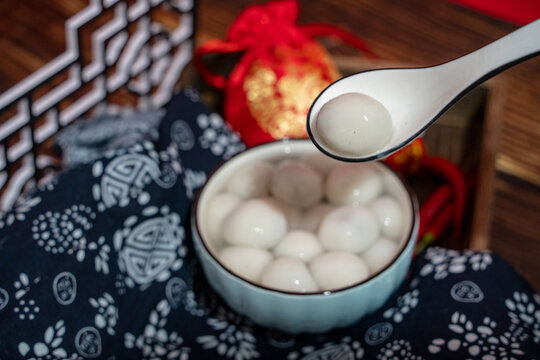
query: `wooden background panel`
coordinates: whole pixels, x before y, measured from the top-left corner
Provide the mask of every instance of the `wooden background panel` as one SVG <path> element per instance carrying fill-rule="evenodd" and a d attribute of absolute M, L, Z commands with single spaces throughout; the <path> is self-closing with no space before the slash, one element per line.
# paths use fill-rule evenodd
<path fill-rule="evenodd" d="M 344 26 L 363 38 L 384 61 L 407 63 L 417 66 L 426 66 L 444 62 L 472 51 L 514 30 L 517 26 L 484 16 L 451 3 L 437 0 L 343 0 L 339 1 L 327 0 L 312 1 L 300 0 L 300 22 L 326 22 Z M 537 263 L 540 250 L 540 189 L 540 58 L 535 58 L 508 70 L 496 77 L 506 85 L 507 98 L 503 108 L 503 121 L 496 161 L 498 171 L 495 181 L 494 215 L 491 225 L 491 248 L 517 266 L 536 288 L 540 290 L 540 273 Z M 88 4 L 86 0 L 24 0 L 1 0 L 0 5 L 0 92 L 4 91 L 61 53 L 65 49 L 63 25 L 66 19 Z M 242 9 L 254 2 L 243 0 L 199 0 L 198 5 L 198 18 L 197 39 L 198 43 L 208 39 L 224 37 L 228 27 Z M 332 41 L 325 41 L 335 54 L 355 55 L 356 51 Z"/>

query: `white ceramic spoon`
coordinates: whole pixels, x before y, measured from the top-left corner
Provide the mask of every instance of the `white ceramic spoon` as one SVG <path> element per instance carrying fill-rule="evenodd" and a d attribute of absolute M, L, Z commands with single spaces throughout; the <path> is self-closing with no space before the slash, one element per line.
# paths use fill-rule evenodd
<path fill-rule="evenodd" d="M 430 67 L 421 68 L 385 69 L 366 71 L 345 77 L 328 86 L 314 101 L 308 113 L 307 125 L 308 134 L 316 146 L 327 155 L 345 161 L 368 161 L 383 158 L 398 150 L 416 138 L 447 110 L 468 92 L 481 83 L 500 72 L 520 62 L 540 54 L 540 18 L 480 49 L 449 62 Z M 329 101 L 345 93 L 361 93 L 372 97 L 384 105 L 392 117 L 393 133 L 389 142 L 377 151 L 360 156 L 347 154 L 331 148 L 322 141 L 317 131 L 315 124 L 320 109 Z"/>

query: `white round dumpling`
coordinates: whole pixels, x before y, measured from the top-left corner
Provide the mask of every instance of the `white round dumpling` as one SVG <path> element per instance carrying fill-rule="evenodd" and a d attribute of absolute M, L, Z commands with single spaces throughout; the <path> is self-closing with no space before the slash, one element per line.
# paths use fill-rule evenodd
<path fill-rule="evenodd" d="M 322 221 L 327 214 L 336 208 L 335 206 L 330 204 L 321 202 L 312 207 L 307 209 L 303 217 L 303 222 L 301 228 L 305 230 L 310 232 L 317 233 L 318 230 Z"/>
<path fill-rule="evenodd" d="M 273 289 L 299 293 L 314 292 L 319 290 L 317 284 L 310 273 L 305 263 L 301 260 L 297 258 L 287 257 L 282 257 L 276 259 L 266 266 L 261 275 L 260 280 L 261 285 Z"/>
<path fill-rule="evenodd" d="M 346 287 L 360 282 L 366 279 L 369 275 L 368 267 L 361 258 L 348 252 L 338 251 L 324 253 L 316 257 L 310 262 L 309 267 L 314 278 L 321 290 L 333 290 Z"/>
<path fill-rule="evenodd" d="M 393 239 L 398 239 L 402 233 L 402 226 L 403 218 L 401 209 L 397 201 L 391 197 L 387 196 L 382 196 L 373 201 L 370 205 L 372 210 L 378 218 L 380 228 L 382 235 L 386 236 Z"/>
<path fill-rule="evenodd" d="M 263 199 L 249 199 L 234 209 L 225 219 L 222 226 L 224 239 L 231 245 L 244 246 L 248 246 L 267 249 L 275 246 L 287 232 L 287 221 L 282 211 L 270 202 Z"/>
<path fill-rule="evenodd" d="M 325 189 L 325 193 L 327 198 L 330 202 L 338 205 L 351 204 L 357 205 L 358 204 L 363 205 L 367 204 L 379 196 L 383 188 L 383 185 L 378 171 L 372 165 L 361 163 L 343 163 L 333 168 L 327 178 Z"/>
<path fill-rule="evenodd" d="M 238 206 L 243 201 L 238 196 L 226 193 L 221 193 L 209 200 L 207 213 L 208 218 L 207 222 L 210 241 L 216 245 L 222 238 L 222 224 L 227 215 Z"/>
<path fill-rule="evenodd" d="M 267 196 L 269 192 L 269 181 L 273 168 L 269 163 L 263 162 L 259 162 L 257 163 L 248 165 L 240 169 L 233 174 L 228 181 L 226 190 L 230 193 L 235 194 L 244 199 Z"/>
<path fill-rule="evenodd" d="M 247 280 L 257 282 L 263 270 L 273 259 L 271 253 L 265 250 L 251 247 L 225 247 L 219 254 L 219 259 L 223 265 L 237 275 Z"/>
<path fill-rule="evenodd" d="M 270 190 L 273 196 L 286 203 L 299 208 L 306 208 L 315 204 L 321 200 L 323 196 L 323 176 L 307 164 L 294 160 L 287 160 L 280 163 L 274 170 L 271 177 Z"/>
<path fill-rule="evenodd" d="M 392 136 L 393 129 L 392 118 L 387 108 L 375 98 L 361 93 L 352 92 L 339 95 L 328 101 L 322 106 L 317 115 L 315 123 L 316 131 L 320 136 L 321 143 L 334 152 L 354 156 L 366 156 L 381 151 Z"/>
<path fill-rule="evenodd" d="M 306 157 L 306 162 L 314 169 L 320 172 L 321 174 L 326 175 L 337 165 L 342 163 L 342 162 L 324 154 L 320 152 L 314 152 Z"/>
<path fill-rule="evenodd" d="M 326 250 L 334 250 L 358 253 L 369 247 L 379 236 L 379 228 L 377 219 L 373 213 L 365 207 L 359 206 L 343 206 L 332 211 L 324 218 L 319 229 L 318 236 L 321 243 Z"/>
<path fill-rule="evenodd" d="M 306 231 L 297 230 L 288 232 L 276 246 L 273 253 L 277 256 L 282 256 L 295 257 L 307 262 L 322 252 L 322 248 L 318 240 L 314 234 Z"/>
<path fill-rule="evenodd" d="M 386 238 L 379 238 L 367 249 L 361 254 L 362 257 L 368 266 L 371 274 L 375 273 L 387 266 L 397 253 L 398 247 L 396 242 Z"/>

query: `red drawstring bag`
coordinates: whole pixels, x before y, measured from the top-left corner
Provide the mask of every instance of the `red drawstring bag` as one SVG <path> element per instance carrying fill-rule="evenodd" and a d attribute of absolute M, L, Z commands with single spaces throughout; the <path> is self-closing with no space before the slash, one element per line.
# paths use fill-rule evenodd
<path fill-rule="evenodd" d="M 280 0 L 261 5 L 253 5 L 246 8 L 238 17 L 230 27 L 225 40 L 210 40 L 197 49 L 194 56 L 194 63 L 206 82 L 216 87 L 224 90 L 224 118 L 239 133 L 248 147 L 277 139 L 306 137 L 306 116 L 312 102 L 321 91 L 332 82 L 339 78 L 338 70 L 329 55 L 313 38 L 319 36 L 332 36 L 361 50 L 369 56 L 374 56 L 361 39 L 335 26 L 324 24 L 313 24 L 297 25 L 298 5 L 295 0 Z M 232 53 L 243 52 L 241 59 L 227 78 L 212 73 L 202 61 L 203 55 L 211 53 Z"/>

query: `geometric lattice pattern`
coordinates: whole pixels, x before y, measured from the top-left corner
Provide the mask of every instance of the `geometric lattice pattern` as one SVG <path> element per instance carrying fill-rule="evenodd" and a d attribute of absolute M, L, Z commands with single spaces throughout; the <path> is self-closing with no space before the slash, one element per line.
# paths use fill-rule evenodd
<path fill-rule="evenodd" d="M 0 187 L 2 191 L 0 199 L 0 212 L 10 209 L 26 184 L 36 179 L 43 170 L 51 166 L 52 158 L 46 148 L 57 131 L 79 117 L 111 104 L 130 105 L 142 109 L 161 107 L 168 102 L 184 68 L 192 56 L 194 29 L 194 0 L 91 0 L 88 6 L 65 23 L 66 51 L 43 67 L 4 93 L 0 95 Z"/>

